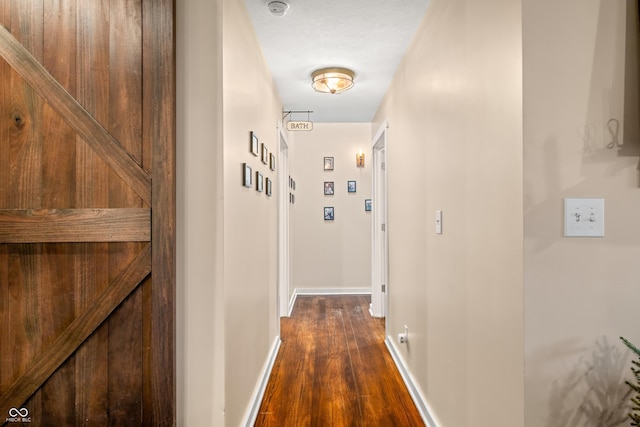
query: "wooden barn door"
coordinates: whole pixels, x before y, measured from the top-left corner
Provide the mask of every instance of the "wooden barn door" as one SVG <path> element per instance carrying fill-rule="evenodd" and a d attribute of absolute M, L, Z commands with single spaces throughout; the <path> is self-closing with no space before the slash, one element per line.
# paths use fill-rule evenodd
<path fill-rule="evenodd" d="M 0 425 L 65 426 L 158 426 L 175 424 L 175 300 L 175 119 L 174 0 L 0 0 Z"/>

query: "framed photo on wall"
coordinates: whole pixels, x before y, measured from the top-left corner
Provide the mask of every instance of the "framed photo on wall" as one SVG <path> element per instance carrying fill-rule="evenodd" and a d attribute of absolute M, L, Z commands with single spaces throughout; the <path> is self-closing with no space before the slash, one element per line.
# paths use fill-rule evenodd
<path fill-rule="evenodd" d="M 268 164 L 269 159 L 268 158 L 268 150 L 265 144 L 263 142 L 262 144 L 262 149 L 261 160 L 264 164 Z"/>
<path fill-rule="evenodd" d="M 372 200 L 370 199 L 365 199 L 365 211 L 369 212 L 370 211 L 372 210 Z"/>
<path fill-rule="evenodd" d="M 252 187 L 252 170 L 250 166 L 246 163 L 243 163 L 243 185 L 248 188 Z"/>
<path fill-rule="evenodd" d="M 324 170 L 326 171 L 330 171 L 334 170 L 334 157 L 324 157 Z"/>
<path fill-rule="evenodd" d="M 257 171 L 256 172 L 256 190 L 259 192 L 263 192 L 264 186 L 263 174 L 261 172 Z"/>
<path fill-rule="evenodd" d="M 330 221 L 334 220 L 334 207 L 324 207 L 324 220 L 326 221 Z"/>
<path fill-rule="evenodd" d="M 276 170 L 276 159 L 274 154 L 272 153 L 270 153 L 270 160 L 269 165 L 271 170 L 274 171 Z"/>
<path fill-rule="evenodd" d="M 257 135 L 252 131 L 250 133 L 250 149 L 251 153 L 255 156 L 259 156 L 259 143 Z"/>
<path fill-rule="evenodd" d="M 347 185 L 349 194 L 350 193 L 355 193 L 356 191 L 356 181 L 348 181 Z"/>
<path fill-rule="evenodd" d="M 266 195 L 267 197 L 271 197 L 272 193 L 272 181 L 268 176 L 266 179 Z"/>
<path fill-rule="evenodd" d="M 332 181 L 324 182 L 324 195 L 334 195 L 334 182 Z"/>

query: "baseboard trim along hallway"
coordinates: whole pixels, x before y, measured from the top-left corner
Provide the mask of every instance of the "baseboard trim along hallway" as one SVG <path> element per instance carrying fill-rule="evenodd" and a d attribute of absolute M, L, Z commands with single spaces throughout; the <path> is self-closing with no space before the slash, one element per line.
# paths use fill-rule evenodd
<path fill-rule="evenodd" d="M 397 348 L 391 336 L 387 336 L 385 343 L 398 370 L 420 414 L 427 427 L 439 427 L 440 425 L 424 395 L 411 374 Z"/>
<path fill-rule="evenodd" d="M 243 425 L 246 427 L 254 426 L 260 407 L 273 367 L 282 342 L 279 335 L 277 336 L 273 343 L 266 362 L 261 372 L 258 383 L 250 401 L 251 403 L 245 415 Z"/>

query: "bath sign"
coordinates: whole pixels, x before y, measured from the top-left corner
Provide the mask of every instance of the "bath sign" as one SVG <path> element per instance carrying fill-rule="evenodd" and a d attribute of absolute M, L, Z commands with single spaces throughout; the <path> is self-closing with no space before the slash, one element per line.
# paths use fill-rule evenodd
<path fill-rule="evenodd" d="M 291 121 L 287 122 L 287 130 L 292 131 L 309 131 L 313 130 L 313 122 L 307 121 Z"/>

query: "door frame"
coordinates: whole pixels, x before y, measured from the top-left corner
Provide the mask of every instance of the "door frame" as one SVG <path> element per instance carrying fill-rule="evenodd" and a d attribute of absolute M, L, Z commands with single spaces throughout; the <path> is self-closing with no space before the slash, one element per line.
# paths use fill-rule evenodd
<path fill-rule="evenodd" d="M 290 225 L 289 182 L 288 143 L 286 135 L 281 127 L 278 127 L 279 153 L 279 190 L 278 201 L 279 205 L 278 214 L 278 300 L 278 309 L 279 317 L 289 317 L 292 309 L 290 302 Z"/>
<path fill-rule="evenodd" d="M 383 318 L 387 316 L 389 287 L 388 278 L 388 238 L 387 215 L 387 203 L 388 197 L 387 178 L 386 155 L 388 143 L 387 129 L 389 124 L 385 121 L 372 140 L 373 167 L 372 180 L 372 229 L 371 278 L 372 282 L 371 299 L 371 316 Z"/>

